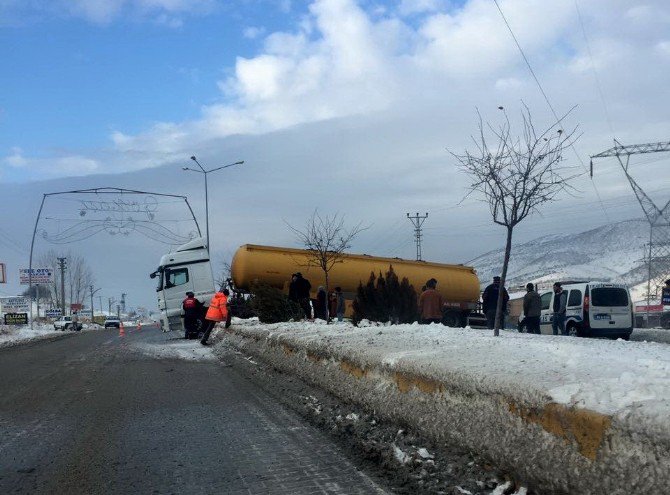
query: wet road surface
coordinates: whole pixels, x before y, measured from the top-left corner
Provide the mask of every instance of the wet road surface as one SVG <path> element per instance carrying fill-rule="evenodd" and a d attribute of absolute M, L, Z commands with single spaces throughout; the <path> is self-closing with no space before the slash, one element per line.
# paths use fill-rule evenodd
<path fill-rule="evenodd" d="M 132 493 L 351 494 L 386 493 L 380 486 L 356 468 L 329 438 L 274 401 L 266 393 L 232 369 L 224 365 L 196 341 L 182 341 L 153 327 L 125 329 L 124 336 L 114 329 L 71 334 L 54 341 L 43 341 L 0 350 L 0 493 Z"/>

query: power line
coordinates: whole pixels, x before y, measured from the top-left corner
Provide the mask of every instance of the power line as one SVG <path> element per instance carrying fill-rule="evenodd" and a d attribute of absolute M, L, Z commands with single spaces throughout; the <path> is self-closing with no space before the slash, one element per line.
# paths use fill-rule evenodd
<path fill-rule="evenodd" d="M 493 0 L 519 51 L 526 64 L 526 65 L 532 76 L 551 112 L 559 125 L 562 126 L 561 120 L 555 110 L 542 86 L 521 46 L 497 0 Z M 589 173 L 587 168 L 581 157 L 576 150 L 573 142 L 570 146 L 585 172 Z M 598 190 L 594 182 L 591 181 L 595 193 L 599 201 L 602 201 Z M 605 206 L 601 204 L 602 209 L 608 222 L 611 222 Z"/>

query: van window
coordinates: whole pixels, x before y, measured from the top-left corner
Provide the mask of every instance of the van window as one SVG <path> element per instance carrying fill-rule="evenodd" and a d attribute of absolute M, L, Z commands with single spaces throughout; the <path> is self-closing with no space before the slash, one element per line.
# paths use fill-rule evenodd
<path fill-rule="evenodd" d="M 592 306 L 604 306 L 617 307 L 628 306 L 629 303 L 627 290 L 622 288 L 606 287 L 602 288 L 592 288 L 591 302 Z"/>
<path fill-rule="evenodd" d="M 552 296 L 552 292 L 546 292 L 548 293 L 544 293 L 541 297 L 541 302 L 542 304 L 541 309 L 544 310 L 548 310 L 550 307 L 551 300 Z"/>
<path fill-rule="evenodd" d="M 166 279 L 165 286 L 166 288 L 170 288 L 181 285 L 185 284 L 189 281 L 188 270 L 187 268 L 180 268 L 176 269 L 166 269 L 165 274 Z"/>
<path fill-rule="evenodd" d="M 580 306 L 582 303 L 582 294 L 581 290 L 574 289 L 570 291 L 567 306 Z"/>

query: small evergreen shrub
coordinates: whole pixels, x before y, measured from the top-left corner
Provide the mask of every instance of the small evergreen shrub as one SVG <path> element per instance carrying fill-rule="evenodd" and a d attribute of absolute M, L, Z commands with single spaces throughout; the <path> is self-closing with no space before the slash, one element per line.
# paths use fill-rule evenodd
<path fill-rule="evenodd" d="M 302 318 L 302 312 L 299 305 L 289 300 L 281 291 L 266 284 L 257 281 L 251 284 L 252 297 L 249 304 L 254 313 L 258 316 L 260 322 L 265 323 L 275 323 L 288 321 L 292 319 L 296 320 Z"/>
<path fill-rule="evenodd" d="M 353 323 L 357 324 L 364 319 L 372 321 L 396 324 L 401 323 L 411 323 L 417 320 L 418 316 L 417 294 L 413 287 L 405 276 L 400 282 L 391 265 L 385 276 L 380 273 L 378 277 L 372 272 L 366 284 L 360 283 L 353 304 Z"/>

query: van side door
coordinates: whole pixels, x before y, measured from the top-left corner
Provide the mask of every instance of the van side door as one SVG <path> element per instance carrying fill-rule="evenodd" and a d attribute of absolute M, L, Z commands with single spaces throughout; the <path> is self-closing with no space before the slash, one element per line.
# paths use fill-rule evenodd
<path fill-rule="evenodd" d="M 551 322 L 553 314 L 552 308 L 553 294 L 552 290 L 547 292 L 544 292 L 541 296 L 541 303 L 540 330 L 541 334 L 552 334 Z"/>

